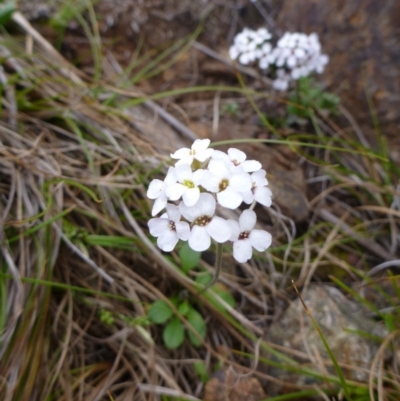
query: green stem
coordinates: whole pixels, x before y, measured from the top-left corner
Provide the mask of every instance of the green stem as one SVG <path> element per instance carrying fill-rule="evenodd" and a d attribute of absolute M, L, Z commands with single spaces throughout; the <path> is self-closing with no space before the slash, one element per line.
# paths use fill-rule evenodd
<path fill-rule="evenodd" d="M 215 284 L 215 283 L 218 279 L 220 272 L 222 264 L 223 246 L 222 244 L 218 243 L 216 245 L 216 255 L 215 268 L 215 272 L 214 276 L 210 282 L 202 289 L 201 293 L 207 291 L 211 286 Z"/>

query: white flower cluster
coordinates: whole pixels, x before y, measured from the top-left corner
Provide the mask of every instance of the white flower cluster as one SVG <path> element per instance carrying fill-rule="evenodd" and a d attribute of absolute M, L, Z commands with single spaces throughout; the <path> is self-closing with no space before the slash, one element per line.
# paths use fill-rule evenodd
<path fill-rule="evenodd" d="M 150 184 L 146 195 L 151 199 L 155 199 L 152 211 L 153 217 L 166 207 L 166 212 L 159 218 L 153 218 L 148 223 L 150 234 L 157 238 L 157 245 L 164 251 L 168 252 L 173 250 L 179 240 L 187 241 L 192 249 L 200 252 L 209 248 L 212 239 L 219 243 L 223 243 L 229 240 L 233 242 L 233 256 L 239 262 L 244 263 L 252 257 L 252 247 L 259 251 L 264 251 L 271 245 L 272 237 L 267 231 L 255 229 L 256 215 L 254 211 L 249 209 L 242 212 L 238 222 L 234 220 L 227 220 L 215 215 L 217 203 L 228 209 L 235 209 L 243 203 L 250 204 L 257 202 L 267 207 L 271 205 L 271 192 L 267 185 L 266 173 L 259 162 L 254 160 L 246 160 L 246 153 L 232 147 L 227 153 L 209 148 L 210 139 L 197 139 L 190 148 L 182 148 L 170 156 L 178 160 L 174 167 L 170 167 L 164 181 L 154 179 Z M 167 201 L 180 201 L 177 205 Z"/>
<path fill-rule="evenodd" d="M 309 35 L 301 33 L 292 33 L 286 32 L 278 41 L 275 48 L 268 41 L 272 36 L 263 28 L 253 31 L 246 28 L 234 38 L 234 42 L 229 51 L 231 59 L 237 59 L 242 64 L 247 64 L 257 61 L 260 69 L 266 70 L 272 66 L 272 71 L 275 75 L 275 79 L 273 85 L 275 89 L 284 91 L 288 89 L 290 82 L 309 75 L 314 72 L 322 73 L 329 60 L 328 56 L 321 53 L 321 47 L 317 33 L 312 33 Z M 262 31 L 262 36 L 258 33 Z M 247 38 L 252 38 L 251 42 Z"/>
<path fill-rule="evenodd" d="M 234 60 L 238 58 L 238 60 L 241 64 L 246 65 L 255 61 L 263 59 L 264 56 L 270 54 L 272 46 L 268 41 L 273 37 L 266 28 L 261 28 L 255 31 L 246 28 L 234 37 L 234 44 L 230 47 L 229 52 L 230 58 Z"/>

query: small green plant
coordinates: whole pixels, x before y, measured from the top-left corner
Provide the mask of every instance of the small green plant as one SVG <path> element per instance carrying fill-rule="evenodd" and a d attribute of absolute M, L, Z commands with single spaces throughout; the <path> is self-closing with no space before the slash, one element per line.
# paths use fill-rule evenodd
<path fill-rule="evenodd" d="M 288 125 L 295 123 L 306 123 L 311 117 L 315 110 L 328 115 L 334 114 L 340 101 L 339 97 L 331 93 L 327 92 L 310 77 L 306 77 L 298 80 L 295 92 L 289 98 L 290 102 L 287 106 L 288 119 L 287 120 Z"/>
<path fill-rule="evenodd" d="M 113 325 L 115 320 L 111 312 L 111 311 L 104 309 L 100 309 L 99 311 L 100 321 L 109 326 L 111 326 Z"/>
<path fill-rule="evenodd" d="M 176 349 L 184 342 L 185 336 L 185 329 L 181 319 L 185 318 L 190 325 L 200 337 L 196 336 L 191 330 L 187 330 L 187 335 L 190 342 L 197 347 L 201 345 L 202 341 L 206 335 L 206 323 L 199 311 L 189 304 L 188 300 L 182 300 L 181 297 L 170 297 L 168 303 L 162 300 L 155 301 L 151 306 L 148 312 L 148 317 L 153 323 L 160 324 L 165 324 L 163 332 L 163 341 L 167 348 L 172 349 Z"/>
<path fill-rule="evenodd" d="M 155 324 L 164 324 L 163 337 L 164 344 L 170 349 L 175 349 L 182 345 L 185 339 L 185 333 L 193 346 L 197 347 L 201 345 L 206 335 L 206 322 L 198 309 L 191 305 L 186 293 L 182 292 L 177 296 L 168 297 L 168 301 L 160 300 L 155 301 L 150 307 L 148 311 L 148 319 Z M 205 270 L 198 268 L 201 253 L 193 250 L 186 242 L 180 249 L 179 254 L 182 271 L 188 274 L 192 271 L 197 268 L 195 281 L 200 284 L 207 285 L 212 279 L 212 275 Z M 210 287 L 214 292 L 229 305 L 233 307 L 236 303 L 228 290 L 223 286 L 218 283 Z M 185 319 L 192 329 L 186 330 L 183 322 Z M 214 306 L 220 307 L 218 304 Z"/>
<path fill-rule="evenodd" d="M 239 104 L 236 102 L 231 102 L 224 104 L 222 107 L 222 115 L 226 115 L 227 114 L 231 116 L 238 116 L 239 114 Z"/>

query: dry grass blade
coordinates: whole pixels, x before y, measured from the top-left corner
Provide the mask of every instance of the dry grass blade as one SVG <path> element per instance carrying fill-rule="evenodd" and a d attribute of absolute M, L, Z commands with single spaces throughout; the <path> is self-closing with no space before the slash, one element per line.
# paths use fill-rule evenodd
<path fill-rule="evenodd" d="M 4 258 L 0 275 L 6 298 L 13 301 L 4 309 L 6 326 L 2 330 L 0 348 L 1 355 L 0 374 L 4 379 L 0 388 L 1 398 L 44 399 L 56 394 L 58 400 L 107 400 L 107 393 L 113 394 L 114 399 L 123 399 L 127 394 L 136 399 L 148 399 L 146 394 L 185 395 L 194 394 L 199 385 L 187 382 L 185 376 L 193 376 L 193 363 L 169 365 L 165 350 L 156 346 L 152 336 L 158 337 L 159 332 L 147 329 L 146 305 L 163 296 L 158 288 L 161 281 L 163 291 L 179 282 L 195 295 L 199 289 L 192 281 L 174 269 L 148 239 L 143 227 L 149 208 L 144 196 L 144 184 L 149 170 L 163 164 L 159 150 L 171 151 L 148 137 L 148 125 L 136 130 L 137 120 L 124 111 L 107 108 L 92 92 L 91 87 L 76 75 L 71 76 L 68 63 L 54 55 L 55 50 L 46 43 L 20 15 L 14 17 L 41 46 L 33 48 L 32 54 L 26 54 L 21 41 L 3 39 L 3 44 L 10 56 L 6 61 L 8 74 L 17 74 L 14 88 L 29 88 L 28 92 L 16 92 L 18 127 L 9 123 L 7 116 L 0 122 L 0 162 L 1 248 Z M 212 295 L 244 326 L 259 333 L 259 329 L 216 295 Z M 190 345 L 185 348 L 185 356 L 199 361 L 199 351 Z M 240 332 L 225 321 L 224 325 L 236 338 L 245 341 Z M 217 356 L 213 344 L 205 344 L 208 351 Z"/>
<path fill-rule="evenodd" d="M 32 29 L 20 14 L 13 16 L 44 47 L 42 51 L 27 55 L 19 44 L 13 42 L 7 67 L 19 74 L 18 85 L 23 88 L 35 88 L 30 101 L 42 105 L 34 110 L 22 111 L 19 98 L 18 129 L 3 118 L 0 129 L 1 248 L 3 256 L 1 271 L 2 288 L 10 302 L 3 306 L 6 324 L 1 333 L 1 398 L 45 399 L 57 389 L 58 399 L 101 399 L 120 377 L 114 373 L 125 365 L 124 375 L 129 371 L 142 382 L 158 384 L 160 376 L 170 380 L 172 373 L 157 364 L 163 361 L 152 358 L 152 347 L 141 356 L 143 361 L 154 361 L 154 375 L 150 376 L 140 364 L 126 371 L 126 361 L 136 359 L 132 356 L 148 342 L 134 327 L 126 331 L 127 322 L 119 319 L 131 316 L 129 305 L 136 304 L 136 317 L 146 317 L 142 304 L 153 299 L 151 294 L 132 277 L 119 274 L 102 255 L 93 251 L 85 237 L 101 232 L 106 239 L 115 235 L 129 239 L 131 251 L 116 251 L 119 260 L 129 259 L 142 271 L 149 264 L 142 255 L 135 235 L 124 228 L 118 205 L 113 203 L 114 193 L 120 188 L 139 193 L 130 200 L 129 209 L 143 214 L 143 190 L 141 174 L 146 174 L 146 158 L 150 161 L 147 168 L 154 167 L 155 153 L 150 143 L 123 119 L 111 115 L 105 118 L 103 106 L 91 95 L 91 89 L 75 76 L 64 75 L 69 67 Z M 119 320 L 113 328 L 99 321 L 99 312 L 107 309 L 118 312 Z M 98 326 L 107 331 L 126 334 L 111 336 L 107 343 L 96 336 Z M 125 301 L 107 302 L 100 292 L 105 290 L 110 294 L 123 294 Z M 104 364 L 104 353 L 112 353 L 114 348 L 119 350 L 113 365 Z M 52 290 L 52 286 L 40 284 L 59 282 L 70 283 L 66 290 Z M 97 295 L 89 297 L 78 288 L 94 290 Z M 95 392 L 91 391 L 93 384 L 99 388 Z M 101 276 L 111 284 L 102 283 Z M 170 381 L 169 386 L 180 387 Z"/>

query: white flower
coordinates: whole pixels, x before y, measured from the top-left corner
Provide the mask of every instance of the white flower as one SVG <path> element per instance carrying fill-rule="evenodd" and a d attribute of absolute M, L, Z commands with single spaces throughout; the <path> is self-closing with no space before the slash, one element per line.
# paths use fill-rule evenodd
<path fill-rule="evenodd" d="M 166 207 L 167 213 L 163 214 L 160 218 L 154 218 L 148 221 L 148 225 L 151 235 L 157 238 L 157 244 L 159 248 L 166 252 L 172 251 L 180 239 L 185 241 L 189 238 L 190 228 L 188 223 L 180 221 L 181 215 L 179 207 L 172 204 L 167 204 Z"/>
<path fill-rule="evenodd" d="M 256 215 L 254 211 L 250 210 L 244 210 L 239 219 L 239 223 L 233 220 L 227 220 L 232 233 L 230 240 L 233 241 L 233 257 L 240 263 L 244 263 L 252 257 L 252 247 L 261 252 L 266 250 L 271 245 L 272 239 L 271 234 L 263 230 L 254 229 L 256 222 Z"/>
<path fill-rule="evenodd" d="M 245 153 L 239 150 L 234 148 L 230 148 L 229 150 L 228 148 L 228 155 L 230 160 L 236 167 L 240 166 L 245 172 L 254 172 L 261 169 L 261 163 L 255 160 L 246 160 L 247 157 Z"/>
<path fill-rule="evenodd" d="M 245 153 L 235 148 L 229 148 L 227 154 L 221 151 L 215 150 L 212 156 L 212 160 L 220 160 L 226 163 L 231 171 L 236 172 L 242 171 L 247 172 L 253 172 L 261 169 L 262 165 L 258 161 L 254 160 L 246 160 L 247 157 Z"/>
<path fill-rule="evenodd" d="M 201 252 L 209 248 L 211 243 L 211 238 L 220 243 L 227 241 L 231 235 L 231 230 L 226 220 L 214 215 L 216 206 L 216 202 L 212 195 L 207 193 L 202 193 L 196 205 L 189 207 L 182 202 L 179 206 L 181 213 L 188 221 L 192 223 L 192 227 L 188 241 L 189 245 L 193 250 Z"/>
<path fill-rule="evenodd" d="M 246 65 L 247 65 L 255 61 L 256 57 L 256 55 L 254 51 L 247 51 L 249 52 L 242 53 L 239 57 L 238 59 L 241 64 Z"/>
<path fill-rule="evenodd" d="M 237 47 L 235 46 L 231 46 L 229 49 L 229 57 L 233 60 L 234 60 L 238 57 L 240 53 Z"/>
<path fill-rule="evenodd" d="M 260 170 L 251 174 L 252 186 L 251 190 L 243 194 L 243 199 L 245 203 L 249 204 L 253 203 L 254 200 L 263 205 L 270 208 L 272 201 L 271 199 L 272 195 L 271 189 L 267 188 L 268 182 L 266 178 L 266 170 Z"/>
<path fill-rule="evenodd" d="M 222 160 L 210 160 L 208 167 L 208 171 L 205 172 L 201 185 L 207 190 L 213 193 L 217 193 L 217 197 L 218 203 L 227 208 L 234 209 L 238 207 L 243 202 L 243 193 L 248 192 L 251 188 L 251 179 L 248 173 L 242 172 L 232 172 Z"/>
<path fill-rule="evenodd" d="M 291 80 L 290 75 L 286 73 L 284 69 L 279 69 L 276 71 L 277 77 L 273 82 L 273 85 L 274 89 L 282 91 L 286 91 L 289 86 L 290 78 Z"/>
<path fill-rule="evenodd" d="M 169 155 L 175 159 L 179 159 L 175 166 L 183 164 L 187 164 L 191 165 L 194 159 L 199 160 L 197 161 L 203 162 L 210 158 L 214 150 L 215 149 L 208 148 L 210 141 L 209 139 L 196 139 L 192 145 L 191 149 L 187 148 L 182 148 L 178 150 L 173 154 Z"/>
<path fill-rule="evenodd" d="M 256 32 L 245 27 L 242 32 L 238 33 L 235 37 L 232 45 L 229 50 L 229 55 L 232 60 L 238 59 L 239 63 L 246 65 L 259 59 L 264 58 L 271 52 L 272 48 L 271 44 L 268 41 L 273 37 L 266 28 L 259 28 Z"/>
<path fill-rule="evenodd" d="M 166 189 L 166 194 L 169 199 L 173 201 L 180 199 L 182 197 L 184 202 L 187 206 L 191 206 L 195 205 L 199 198 L 200 194 L 199 186 L 205 170 L 200 169 L 193 172 L 189 164 L 182 164 L 175 167 L 175 171 L 176 177 L 178 182 L 171 185 Z"/>
<path fill-rule="evenodd" d="M 298 33 L 292 33 L 286 32 L 278 42 L 276 47 L 271 53 L 269 62 L 277 67 L 277 78 L 273 83 L 273 87 L 278 90 L 287 90 L 291 80 L 295 80 L 309 75 L 313 72 L 322 73 L 329 60 L 328 56 L 321 54 L 321 46 L 317 34 L 313 33 L 309 35 Z"/>
<path fill-rule="evenodd" d="M 274 89 L 277 90 L 281 91 L 285 91 L 288 89 L 289 85 L 289 81 L 287 80 L 279 79 L 275 79 L 272 84 Z"/>
<path fill-rule="evenodd" d="M 315 62 L 315 71 L 320 74 L 322 73 L 325 67 L 328 63 L 329 62 L 329 58 L 327 55 L 321 54 L 323 55 L 319 55 Z"/>
<path fill-rule="evenodd" d="M 157 179 L 152 180 L 149 186 L 147 193 L 147 197 L 150 199 L 156 199 L 152 209 L 152 216 L 154 216 L 160 212 L 166 206 L 167 202 L 167 198 L 166 191 L 169 185 L 176 183 L 177 179 L 175 173 L 175 168 L 170 167 L 164 181 Z"/>

